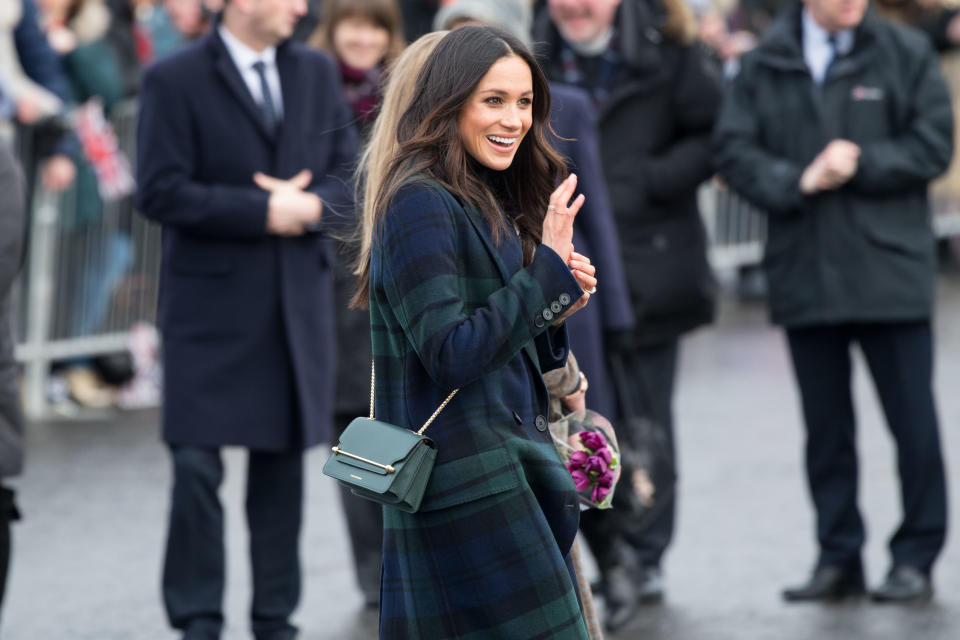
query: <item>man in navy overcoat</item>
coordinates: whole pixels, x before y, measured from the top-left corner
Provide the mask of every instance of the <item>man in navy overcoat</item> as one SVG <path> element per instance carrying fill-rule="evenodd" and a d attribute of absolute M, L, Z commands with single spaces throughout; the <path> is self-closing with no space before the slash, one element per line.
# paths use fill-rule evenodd
<path fill-rule="evenodd" d="M 351 208 L 351 165 L 357 153 L 357 139 L 338 85 L 338 71 L 326 57 L 287 40 L 305 9 L 305 0 L 229 0 L 211 35 L 149 69 L 143 81 L 138 141 L 139 209 L 163 225 L 163 250 L 158 320 L 162 331 L 165 368 L 164 438 L 172 451 L 174 482 L 163 582 L 164 601 L 172 625 L 191 639 L 220 637 L 224 583 L 223 513 L 216 493 L 222 480 L 221 445 L 243 446 L 250 449 L 246 500 L 253 582 L 252 625 L 256 640 L 296 637 L 289 618 L 298 603 L 300 585 L 298 543 L 302 505 L 302 451 L 328 439 L 334 369 L 330 227 Z"/>

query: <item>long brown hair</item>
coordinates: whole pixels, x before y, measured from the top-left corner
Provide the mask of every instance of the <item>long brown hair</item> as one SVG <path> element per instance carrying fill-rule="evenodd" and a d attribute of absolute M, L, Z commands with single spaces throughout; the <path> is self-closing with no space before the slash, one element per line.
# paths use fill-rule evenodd
<path fill-rule="evenodd" d="M 358 17 L 367 19 L 377 26 L 386 30 L 389 34 L 389 42 L 384 61 L 388 65 L 401 54 L 405 46 L 403 31 L 402 14 L 397 0 L 324 0 L 321 21 L 309 38 L 308 45 L 326 51 L 337 57 L 333 45 L 334 33 L 338 24 L 344 19 Z"/>
<path fill-rule="evenodd" d="M 519 232 L 526 264 L 530 261 L 541 239 L 542 225 L 551 192 L 567 172 L 562 157 L 550 146 L 547 136 L 550 131 L 550 94 L 546 78 L 530 52 L 520 40 L 505 31 L 489 27 L 468 26 L 454 30 L 442 39 L 428 58 L 417 80 L 412 99 L 400 119 L 397 129 L 398 151 L 373 202 L 371 222 L 364 227 L 374 243 L 378 225 L 398 190 L 419 175 L 436 181 L 465 203 L 482 211 L 493 232 L 494 240 L 499 242 L 501 233 L 513 225 Z M 534 97 L 532 106 L 533 124 L 521 143 L 509 168 L 495 173 L 499 188 L 496 195 L 471 166 L 471 159 L 460 138 L 458 116 L 477 85 L 495 62 L 510 55 L 520 57 L 530 67 Z M 358 289 L 351 304 L 358 307 L 366 306 L 369 294 L 369 253 L 358 266 Z"/>
<path fill-rule="evenodd" d="M 369 141 L 363 150 L 356 170 L 356 198 L 361 215 L 360 224 L 356 230 L 356 236 L 351 238 L 349 242 L 359 247 L 354 273 L 358 275 L 363 271 L 358 266 L 366 265 L 369 260 L 375 218 L 374 203 L 389 171 L 391 164 L 396 157 L 399 144 L 396 137 L 399 119 L 409 105 L 417 78 L 426 60 L 439 42 L 449 32 L 439 31 L 426 34 L 410 44 L 388 69 L 380 109 L 369 133 Z"/>

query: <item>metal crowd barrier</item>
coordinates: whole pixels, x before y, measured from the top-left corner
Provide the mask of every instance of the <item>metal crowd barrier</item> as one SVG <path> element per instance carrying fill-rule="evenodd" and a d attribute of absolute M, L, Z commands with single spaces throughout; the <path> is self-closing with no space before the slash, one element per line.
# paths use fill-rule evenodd
<path fill-rule="evenodd" d="M 155 322 L 160 255 L 160 228 L 134 212 L 131 197 L 106 203 L 98 219 L 87 221 L 70 220 L 70 212 L 75 211 L 76 189 L 57 195 L 44 190 L 37 178 L 33 196 L 32 217 L 27 263 L 20 287 L 16 358 L 24 364 L 25 410 L 30 417 L 42 417 L 48 413 L 47 386 L 51 363 L 125 350 L 128 331 L 137 321 Z M 710 261 L 716 269 L 728 269 L 760 262 L 767 230 L 765 215 L 736 194 L 711 182 L 700 188 L 699 199 L 710 240 Z M 135 158 L 136 105 L 132 102 L 114 109 L 111 119 L 119 144 L 132 164 Z M 960 205 L 937 213 L 934 224 L 939 235 L 960 235 Z M 20 155 L 26 167 L 36 162 L 30 144 L 21 144 Z"/>
<path fill-rule="evenodd" d="M 43 188 L 30 136 L 22 136 L 18 142 L 18 153 L 28 173 L 34 173 L 29 242 L 25 267 L 19 286 L 15 357 L 24 365 L 24 409 L 29 417 L 38 418 L 48 415 L 47 388 L 52 364 L 126 350 L 129 329 L 140 320 L 153 323 L 155 318 L 160 255 L 160 229 L 133 211 L 132 197 L 105 202 L 99 214 L 88 219 L 80 219 L 76 212 L 77 186 L 59 195 Z M 115 106 L 110 119 L 119 145 L 132 164 L 135 158 L 136 103 L 130 102 Z"/>

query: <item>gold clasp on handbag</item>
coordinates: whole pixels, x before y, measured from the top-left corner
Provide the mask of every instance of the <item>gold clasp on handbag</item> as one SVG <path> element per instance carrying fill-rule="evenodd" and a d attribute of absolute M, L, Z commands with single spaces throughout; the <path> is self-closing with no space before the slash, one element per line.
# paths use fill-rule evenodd
<path fill-rule="evenodd" d="M 331 448 L 334 453 L 346 456 L 382 469 L 389 474 L 394 472 L 395 468 L 391 465 L 385 465 L 351 453 L 341 449 L 339 446 L 335 446 Z"/>

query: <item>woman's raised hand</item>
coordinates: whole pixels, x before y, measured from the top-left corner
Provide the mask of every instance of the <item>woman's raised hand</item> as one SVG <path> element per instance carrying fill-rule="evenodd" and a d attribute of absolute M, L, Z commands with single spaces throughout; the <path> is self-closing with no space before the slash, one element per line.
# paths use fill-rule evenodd
<path fill-rule="evenodd" d="M 542 228 L 542 244 L 552 249 L 566 262 L 570 260 L 573 249 L 572 237 L 573 233 L 573 221 L 585 200 L 585 195 L 581 194 L 571 203 L 577 184 L 577 178 L 575 174 L 570 174 L 555 190 L 551 195 Z"/>

